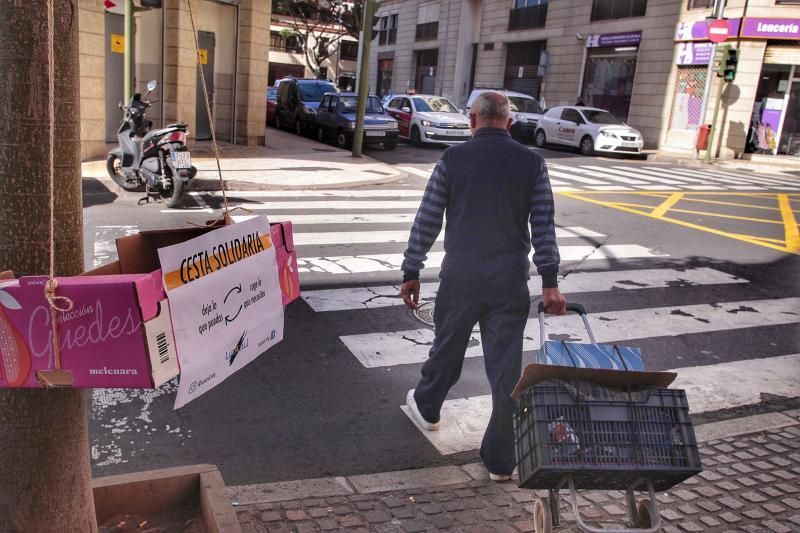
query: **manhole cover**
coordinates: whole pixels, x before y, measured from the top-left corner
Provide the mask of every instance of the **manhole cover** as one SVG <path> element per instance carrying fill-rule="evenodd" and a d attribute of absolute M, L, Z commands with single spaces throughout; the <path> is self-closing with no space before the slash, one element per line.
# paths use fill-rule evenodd
<path fill-rule="evenodd" d="M 413 311 L 416 318 L 422 322 L 432 327 L 434 326 L 434 302 L 425 302 L 418 305 L 417 309 Z"/>
<path fill-rule="evenodd" d="M 424 302 L 418 305 L 417 309 L 413 311 L 414 316 L 419 320 L 429 326 L 435 327 L 434 320 L 434 315 L 435 301 L 427 301 L 429 302 Z M 480 328 L 479 324 L 475 324 L 473 328 L 473 332 L 478 333 L 480 332 Z"/>

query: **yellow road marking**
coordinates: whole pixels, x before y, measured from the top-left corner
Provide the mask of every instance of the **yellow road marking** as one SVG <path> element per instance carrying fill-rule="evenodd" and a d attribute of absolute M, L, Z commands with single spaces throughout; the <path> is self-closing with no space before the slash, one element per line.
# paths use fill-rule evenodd
<path fill-rule="evenodd" d="M 682 199 L 685 193 L 681 192 L 671 194 L 664 202 L 663 202 L 656 208 L 651 212 L 651 216 L 657 218 L 661 218 L 676 204 Z"/>
<path fill-rule="evenodd" d="M 763 237 L 759 237 L 742 234 L 731 234 L 738 237 L 753 238 L 758 240 L 776 244 L 785 245 L 785 241 L 781 239 L 775 239 Z"/>
<path fill-rule="evenodd" d="M 688 197 L 685 197 L 681 200 L 688 202 L 702 203 L 709 204 L 726 206 L 739 207 L 764 210 L 776 211 L 780 211 L 780 209 L 775 207 L 761 206 L 750 204 L 746 204 L 734 202 L 725 202 L 710 200 L 706 200 Z M 800 213 L 800 210 L 795 210 L 796 213 Z M 663 198 L 665 196 L 659 196 Z"/>
<path fill-rule="evenodd" d="M 607 203 L 615 205 L 623 206 L 628 207 L 633 207 L 652 210 L 655 207 L 650 205 L 642 204 L 631 203 L 617 202 L 607 202 Z"/>
<path fill-rule="evenodd" d="M 657 218 L 653 217 L 650 211 L 641 211 L 610 202 L 583 196 L 586 193 L 567 191 L 560 191 L 558 194 L 577 200 L 579 200 L 605 207 L 611 207 L 626 212 L 652 218 L 656 220 L 668 222 L 678 225 L 712 234 L 737 240 L 759 246 L 765 247 L 779 251 L 800 255 L 800 249 L 787 246 L 783 246 L 756 237 L 723 231 L 693 223 L 667 217 Z M 731 193 L 732 195 L 747 196 L 773 196 L 775 193 L 751 194 L 743 194 Z M 591 195 L 598 194 L 607 194 L 604 192 L 592 192 Z M 783 196 L 796 196 L 799 194 L 791 193 Z"/>
<path fill-rule="evenodd" d="M 690 210 L 676 209 L 672 209 L 673 212 L 705 216 L 738 220 L 771 224 L 775 224 L 782 225 L 782 222 L 773 220 L 756 218 L 722 214 L 716 213 Z"/>
<path fill-rule="evenodd" d="M 788 194 L 777 194 L 779 206 L 781 211 L 785 234 L 785 245 L 789 250 L 800 251 L 800 233 L 798 230 L 798 224 L 793 212 Z"/>

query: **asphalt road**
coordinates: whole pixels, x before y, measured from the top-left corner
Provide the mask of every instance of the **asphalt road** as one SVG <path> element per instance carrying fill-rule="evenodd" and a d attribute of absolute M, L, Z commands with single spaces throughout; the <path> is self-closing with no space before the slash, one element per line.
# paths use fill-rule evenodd
<path fill-rule="evenodd" d="M 480 399 L 489 393 L 480 356 L 466 359 L 462 378 L 449 397 L 448 410 L 457 420 L 459 434 L 432 442 L 402 412 L 406 391 L 415 385 L 429 342 L 430 328 L 398 303 L 393 289 L 401 275 L 392 265 L 398 259 L 427 175 L 442 149 L 399 146 L 395 152 L 372 150 L 367 154 L 400 167 L 415 169 L 404 182 L 369 188 L 374 197 L 332 199 L 360 202 L 358 207 L 321 205 L 312 198 L 268 198 L 232 193 L 231 202 L 252 207 L 270 201 L 269 218 L 294 220 L 304 298 L 287 306 L 285 340 L 218 387 L 179 410 L 173 411 L 174 384 L 154 391 L 94 391 L 91 422 L 94 475 L 102 475 L 197 463 L 217 464 L 229 485 L 378 472 L 475 461 L 479 457 L 473 444 L 486 410 Z M 556 188 L 564 289 L 569 300 L 582 302 L 598 317 L 593 321 L 606 339 L 640 347 L 649 370 L 688 368 L 685 379 L 701 375 L 709 394 L 697 394 L 706 420 L 783 405 L 800 395 L 793 383 L 800 345 L 799 256 L 778 248 L 793 236 L 785 218 L 798 210 L 797 187 L 777 176 L 707 174 L 710 189 L 701 185 L 702 176 L 679 168 L 638 161 L 581 157 L 566 151 L 543 150 L 553 180 L 565 183 Z M 116 195 L 98 181 L 84 181 L 86 265 L 113 259 L 113 238 L 140 230 L 183 226 L 187 222 L 201 223 L 215 215 L 198 209 L 219 208 L 220 199 L 210 194 L 192 195 L 190 210 L 166 210 L 162 204 L 137 205 L 135 194 Z M 637 173 L 659 180 L 643 186 L 618 181 L 602 186 L 603 172 L 624 180 Z M 537 330 L 526 331 L 526 361 L 533 361 Z M 778 374 L 778 382 L 759 381 L 759 368 Z M 436 282 L 438 269 L 423 272 L 424 282 Z M 690 176 L 671 191 L 665 182 Z M 745 191 L 744 181 L 752 178 L 758 186 Z M 583 182 L 570 182 L 570 176 L 583 176 Z M 405 217 L 388 223 L 383 216 Z M 574 339 L 570 324 L 561 324 Z"/>

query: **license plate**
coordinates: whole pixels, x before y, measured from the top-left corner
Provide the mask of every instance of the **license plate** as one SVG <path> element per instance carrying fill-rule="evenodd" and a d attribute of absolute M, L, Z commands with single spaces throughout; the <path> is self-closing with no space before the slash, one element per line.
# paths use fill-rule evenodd
<path fill-rule="evenodd" d="M 172 156 L 173 166 L 177 169 L 187 169 L 191 168 L 191 159 L 190 152 L 186 151 L 179 152 L 172 152 Z"/>
<path fill-rule="evenodd" d="M 460 136 L 467 136 L 471 134 L 472 133 L 468 130 L 460 130 L 462 131 L 457 130 L 455 133 Z"/>
<path fill-rule="evenodd" d="M 637 146 L 635 142 L 622 142 L 622 146 L 625 147 L 635 147 Z"/>
<path fill-rule="evenodd" d="M 365 135 L 371 137 L 383 137 L 387 134 L 386 133 L 385 131 L 379 131 L 367 130 L 366 132 L 365 130 Z"/>

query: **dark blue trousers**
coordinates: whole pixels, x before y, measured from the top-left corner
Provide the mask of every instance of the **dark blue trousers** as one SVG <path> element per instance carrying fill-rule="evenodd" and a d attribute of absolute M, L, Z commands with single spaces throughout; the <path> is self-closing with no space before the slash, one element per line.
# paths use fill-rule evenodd
<path fill-rule="evenodd" d="M 507 283 L 467 283 L 442 280 L 436 300 L 434 317 L 435 327 L 435 340 L 428 359 L 422 368 L 422 375 L 414 395 L 420 413 L 430 422 L 438 422 L 441 407 L 449 391 L 460 378 L 465 353 L 474 325 L 479 322 L 484 355 L 485 369 L 491 387 L 493 408 L 489 424 L 483 438 L 480 454 L 485 465 L 491 473 L 502 475 L 511 474 L 516 465 L 512 422 L 515 403 L 510 396 L 521 374 L 521 367 L 523 334 L 530 306 L 530 297 L 526 281 Z"/>

